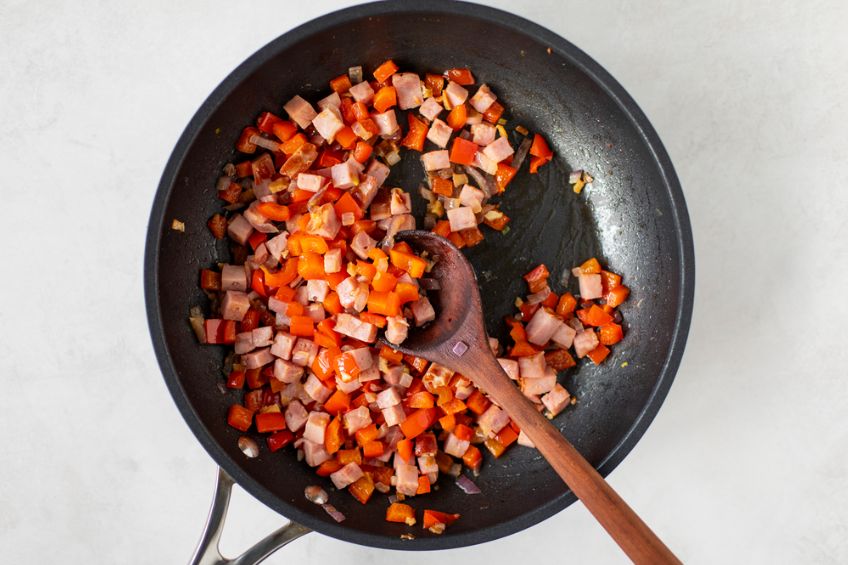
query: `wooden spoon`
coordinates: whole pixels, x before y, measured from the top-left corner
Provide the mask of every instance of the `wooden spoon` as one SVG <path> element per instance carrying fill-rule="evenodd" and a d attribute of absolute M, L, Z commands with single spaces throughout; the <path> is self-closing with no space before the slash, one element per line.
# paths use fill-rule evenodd
<path fill-rule="evenodd" d="M 406 231 L 397 234 L 396 240 L 405 241 L 420 252 L 425 251 L 436 261 L 430 275 L 438 284 L 438 313 L 435 321 L 423 329 L 411 331 L 407 340 L 400 346 L 388 345 L 405 353 L 418 356 L 445 366 L 469 378 L 507 412 L 534 444 L 557 473 L 635 564 L 681 563 L 676 557 L 557 429 L 518 389 L 501 367 L 489 346 L 483 319 L 481 300 L 474 271 L 464 255 L 446 239 L 426 231 Z"/>

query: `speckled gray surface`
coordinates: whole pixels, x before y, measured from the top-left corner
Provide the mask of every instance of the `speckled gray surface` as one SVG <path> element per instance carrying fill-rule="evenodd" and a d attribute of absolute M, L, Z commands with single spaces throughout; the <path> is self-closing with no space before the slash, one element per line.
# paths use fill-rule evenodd
<path fill-rule="evenodd" d="M 636 99 L 662 137 L 684 186 L 694 228 L 698 266 L 695 315 L 683 366 L 662 410 L 642 441 L 609 480 L 686 562 L 835 563 L 848 561 L 848 435 L 841 416 L 847 395 L 846 350 L 837 331 L 848 310 L 839 293 L 848 285 L 846 140 L 848 69 L 848 41 L 842 29 L 848 10 L 839 3 L 691 3 L 673 7 L 657 4 L 535 2 L 492 3 L 539 22 L 569 39 L 606 67 Z M 293 26 L 344 4 L 319 0 L 293 10 L 280 2 L 235 9 L 228 3 L 162 2 L 118 8 L 109 3 L 7 2 L 0 5 L 0 152 L 7 179 L 1 190 L 7 207 L 0 314 L 6 391 L 0 398 L 0 430 L 6 449 L 0 473 L 0 549 L 8 562 L 182 563 L 192 551 L 211 495 L 215 467 L 181 420 L 160 378 L 147 334 L 141 290 L 141 255 L 148 210 L 161 170 L 182 128 L 212 88 L 250 53 Z M 574 563 L 623 562 L 620 552 L 577 504 L 532 529 L 486 545 L 434 555 L 382 552 L 312 535 L 292 544 L 269 563 L 310 563 L 339 558 L 348 563 L 513 562 L 564 554 Z M 234 554 L 281 519 L 248 497 L 236 495 L 223 548 Z M 599 228 L 614 231 L 614 222 L 603 220 Z"/>

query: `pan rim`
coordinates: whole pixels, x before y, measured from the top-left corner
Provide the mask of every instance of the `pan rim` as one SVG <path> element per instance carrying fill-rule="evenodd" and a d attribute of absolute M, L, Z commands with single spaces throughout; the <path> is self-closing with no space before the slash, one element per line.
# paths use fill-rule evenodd
<path fill-rule="evenodd" d="M 421 537 L 412 541 L 360 531 L 316 518 L 279 498 L 242 470 L 214 439 L 188 401 L 188 395 L 181 385 L 164 337 L 163 319 L 160 311 L 158 282 L 160 241 L 166 228 L 165 209 L 186 154 L 210 116 L 234 88 L 281 50 L 323 30 L 353 19 L 400 13 L 416 13 L 466 16 L 515 30 L 548 45 L 593 80 L 604 93 L 612 98 L 638 132 L 652 155 L 671 203 L 680 258 L 679 273 L 681 294 L 669 349 L 657 382 L 633 425 L 598 466 L 599 473 L 605 477 L 629 454 L 647 430 L 667 395 L 681 362 L 691 321 L 694 299 L 694 242 L 683 192 L 669 156 L 652 125 L 633 99 L 613 77 L 588 55 L 567 40 L 540 25 L 508 12 L 482 5 L 450 0 L 432 0 L 423 4 L 414 0 L 396 0 L 389 2 L 375 2 L 353 6 L 321 16 L 284 33 L 255 52 L 227 76 L 204 101 L 186 126 L 168 160 L 155 194 L 148 225 L 144 258 L 144 290 L 149 329 L 157 361 L 171 396 L 192 432 L 213 460 L 250 494 L 283 516 L 333 538 L 373 547 L 400 550 L 434 550 L 468 546 L 494 540 L 520 531 L 551 517 L 577 500 L 570 490 L 527 513 L 488 528 L 438 537 Z"/>

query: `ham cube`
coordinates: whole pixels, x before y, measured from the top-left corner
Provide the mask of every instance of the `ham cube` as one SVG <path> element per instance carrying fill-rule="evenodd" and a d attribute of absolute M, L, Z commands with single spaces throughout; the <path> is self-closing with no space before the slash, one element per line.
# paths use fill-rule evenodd
<path fill-rule="evenodd" d="M 601 274 L 582 274 L 578 276 L 580 295 L 581 299 L 587 300 L 600 299 L 603 295 L 602 289 Z"/>
<path fill-rule="evenodd" d="M 308 300 L 314 302 L 323 302 L 329 292 L 329 284 L 327 281 L 315 279 L 316 280 L 308 280 L 306 286 Z"/>
<path fill-rule="evenodd" d="M 450 167 L 449 151 L 445 150 L 438 150 L 422 154 L 421 159 L 425 171 L 431 171 L 445 169 Z"/>
<path fill-rule="evenodd" d="M 323 385 L 316 375 L 310 373 L 309 376 L 303 386 L 304 391 L 311 399 L 319 403 L 323 403 L 329 398 L 333 391 Z"/>
<path fill-rule="evenodd" d="M 395 188 L 391 190 L 390 199 L 390 212 L 393 216 L 398 215 L 407 215 L 411 213 L 412 207 L 410 194 L 399 188 Z"/>
<path fill-rule="evenodd" d="M 367 300 L 369 291 L 366 283 L 361 283 L 355 276 L 350 276 L 337 285 L 336 290 L 338 294 L 340 303 L 344 308 L 355 308 L 360 311 L 364 308 L 364 304 Z M 359 308 L 355 307 L 363 306 Z"/>
<path fill-rule="evenodd" d="M 530 343 L 541 346 L 545 345 L 560 328 L 564 324 L 549 308 L 541 307 L 536 312 L 526 327 L 527 338 Z"/>
<path fill-rule="evenodd" d="M 470 208 L 475 214 L 482 211 L 482 202 L 485 197 L 485 195 L 483 191 L 469 184 L 465 184 L 461 190 L 459 196 L 460 203 L 464 206 Z"/>
<path fill-rule="evenodd" d="M 318 352 L 319 346 L 311 340 L 302 337 L 297 339 L 292 352 L 291 362 L 296 365 L 303 367 L 307 367 L 311 366 Z"/>
<path fill-rule="evenodd" d="M 356 433 L 355 432 L 371 424 L 372 422 L 369 409 L 365 406 L 359 406 L 359 407 L 344 414 L 343 418 L 343 422 L 346 432 L 351 435 Z"/>
<path fill-rule="evenodd" d="M 399 425 L 406 419 L 406 415 L 402 405 L 398 403 L 397 405 L 382 409 L 381 411 L 385 421 L 386 425 L 391 426 Z"/>
<path fill-rule="evenodd" d="M 333 457 L 329 454 L 324 447 L 323 443 L 317 443 L 307 440 L 303 440 L 302 447 L 307 465 L 315 468 Z"/>
<path fill-rule="evenodd" d="M 497 360 L 503 369 L 506 374 L 513 380 L 518 380 L 520 375 L 519 370 L 519 363 L 512 359 L 502 358 L 498 358 Z"/>
<path fill-rule="evenodd" d="M 497 97 L 485 83 L 479 87 L 477 92 L 472 96 L 469 102 L 476 111 L 484 114 L 495 101 Z"/>
<path fill-rule="evenodd" d="M 349 90 L 349 92 L 356 102 L 361 102 L 366 104 L 372 100 L 375 92 L 367 81 L 363 81 L 353 86 Z"/>
<path fill-rule="evenodd" d="M 476 151 L 474 159 L 474 166 L 478 168 L 491 175 L 493 175 L 497 173 L 498 164 L 485 155 L 482 151 Z"/>
<path fill-rule="evenodd" d="M 390 170 L 388 166 L 381 162 L 374 159 L 365 172 L 366 175 L 374 177 L 378 187 L 381 187 L 384 183 L 389 174 Z"/>
<path fill-rule="evenodd" d="M 371 381 L 379 380 L 381 377 L 379 369 L 377 365 L 373 365 L 368 368 L 360 372 L 358 380 L 361 384 Z"/>
<path fill-rule="evenodd" d="M 444 452 L 455 457 L 462 457 L 468 449 L 470 445 L 470 441 L 466 440 L 462 440 L 452 433 L 449 433 L 446 439 L 445 439 L 443 448 Z"/>
<path fill-rule="evenodd" d="M 435 119 L 432 123 L 429 129 L 426 137 L 430 141 L 442 148 L 446 147 L 453 132 L 452 128 L 440 119 Z"/>
<path fill-rule="evenodd" d="M 277 380 L 284 383 L 291 383 L 299 381 L 304 372 L 303 367 L 295 364 L 287 360 L 278 358 L 274 363 L 274 375 Z"/>
<path fill-rule="evenodd" d="M 240 214 L 235 214 L 228 222 L 227 232 L 230 238 L 242 245 L 246 244 L 248 239 L 253 231 L 253 226 Z"/>
<path fill-rule="evenodd" d="M 313 192 L 317 192 L 322 188 L 326 181 L 326 178 L 320 175 L 308 173 L 299 173 L 297 176 L 297 188 Z"/>
<path fill-rule="evenodd" d="M 292 351 L 297 338 L 294 336 L 285 332 L 278 332 L 274 338 L 274 342 L 271 347 L 271 353 L 280 358 L 286 360 L 290 360 Z"/>
<path fill-rule="evenodd" d="M 557 383 L 552 390 L 543 396 L 541 398 L 542 403 L 552 417 L 557 415 L 565 409 L 570 402 L 570 395 L 566 389 L 561 385 Z"/>
<path fill-rule="evenodd" d="M 395 466 L 396 488 L 397 492 L 406 496 L 414 496 L 418 488 L 418 477 L 419 475 L 417 466 L 406 464 L 396 455 L 395 459 L 396 463 Z"/>
<path fill-rule="evenodd" d="M 231 290 L 226 292 L 221 303 L 221 312 L 223 319 L 227 320 L 240 321 L 243 319 L 250 307 L 250 300 L 245 292 Z"/>
<path fill-rule="evenodd" d="M 540 378 L 526 378 L 522 377 L 520 380 L 521 389 L 525 396 L 532 396 L 544 394 L 550 392 L 556 384 L 557 375 L 552 369 L 550 372 L 546 371 L 546 374 Z"/>
<path fill-rule="evenodd" d="M 328 203 L 321 206 L 316 210 L 311 213 L 311 218 L 309 224 L 309 232 L 331 240 L 335 238 L 341 228 L 341 224 L 331 203 Z"/>
<path fill-rule="evenodd" d="M 232 290 L 237 291 L 247 291 L 247 274 L 243 265 L 231 265 L 227 264 L 222 267 L 221 276 L 221 290 L 224 291 Z"/>
<path fill-rule="evenodd" d="M 372 343 L 376 340 L 377 330 L 376 326 L 367 322 L 362 321 L 349 314 L 343 313 L 337 314 L 336 324 L 334 331 L 366 343 Z"/>
<path fill-rule="evenodd" d="M 399 131 L 399 127 L 394 109 L 390 109 L 385 112 L 380 114 L 373 114 L 372 118 L 378 128 L 380 135 L 384 137 L 390 137 Z"/>
<path fill-rule="evenodd" d="M 437 363 L 432 362 L 422 377 L 423 384 L 425 385 L 426 390 L 432 393 L 436 392 L 438 388 L 445 387 L 449 384 L 451 379 L 455 373 L 454 371 Z"/>
<path fill-rule="evenodd" d="M 338 489 L 343 489 L 364 476 L 364 473 L 357 463 L 351 462 L 335 472 L 330 474 L 330 477 L 334 485 Z"/>
<path fill-rule="evenodd" d="M 308 317 L 317 323 L 323 321 L 326 317 L 326 313 L 322 304 L 318 302 L 307 305 L 305 309 L 304 315 Z"/>
<path fill-rule="evenodd" d="M 435 319 L 435 311 L 432 305 L 426 296 L 421 296 L 416 302 L 411 303 L 411 307 L 416 327 L 422 326 L 422 325 Z"/>
<path fill-rule="evenodd" d="M 523 430 L 521 430 L 518 437 L 517 442 L 518 444 L 526 447 L 535 448 L 535 445 L 528 437 Z"/>
<path fill-rule="evenodd" d="M 390 387 L 377 394 L 377 398 L 376 400 L 378 408 L 385 409 L 400 404 L 402 399 L 397 389 L 393 387 Z"/>
<path fill-rule="evenodd" d="M 304 426 L 308 418 L 308 414 L 301 402 L 297 400 L 292 400 L 287 407 L 284 415 L 288 429 L 293 432 L 297 432 L 300 428 Z"/>
<path fill-rule="evenodd" d="M 397 316 L 387 317 L 387 325 L 385 334 L 386 340 L 393 344 L 398 345 L 405 341 L 408 336 L 408 330 L 409 326 L 407 321 L 403 317 Z"/>
<path fill-rule="evenodd" d="M 444 91 L 444 93 L 452 107 L 460 105 L 464 103 L 468 97 L 468 90 L 453 81 L 450 81 Z"/>
<path fill-rule="evenodd" d="M 324 442 L 326 428 L 330 420 L 330 416 L 327 412 L 313 411 L 309 413 L 304 429 L 303 436 L 305 440 L 323 444 Z"/>
<path fill-rule="evenodd" d="M 490 437 L 502 430 L 505 426 L 509 424 L 510 419 L 507 413 L 496 405 L 492 404 L 484 413 L 479 416 L 478 423 L 484 435 Z"/>
<path fill-rule="evenodd" d="M 255 348 L 253 344 L 252 337 L 252 332 L 244 332 L 236 334 L 236 338 L 235 345 L 234 344 L 235 353 L 239 355 L 247 353 L 251 351 Z"/>
<path fill-rule="evenodd" d="M 270 326 L 264 326 L 252 330 L 251 335 L 252 344 L 255 348 L 259 348 L 271 346 L 273 342 L 273 338 L 274 328 Z"/>
<path fill-rule="evenodd" d="M 353 238 L 350 245 L 351 249 L 359 258 L 364 260 L 368 258 L 368 253 L 375 248 L 377 241 L 373 239 L 364 231 L 359 231 Z"/>
<path fill-rule="evenodd" d="M 573 343 L 574 338 L 576 335 L 577 331 L 566 323 L 562 323 L 551 337 L 551 341 L 558 346 L 567 350 Z"/>
<path fill-rule="evenodd" d="M 354 361 L 361 371 L 366 371 L 372 367 L 373 363 L 373 359 L 370 347 L 361 347 L 346 351 L 346 354 Z"/>
<path fill-rule="evenodd" d="M 418 466 L 421 474 L 426 475 L 437 475 L 439 471 L 438 465 L 434 455 L 422 455 L 417 457 Z"/>
<path fill-rule="evenodd" d="M 447 213 L 451 231 L 455 232 L 476 227 L 477 225 L 476 217 L 472 208 L 465 206 L 462 206 L 448 210 Z"/>
<path fill-rule="evenodd" d="M 287 246 L 288 232 L 283 232 L 264 242 L 269 255 L 269 259 L 273 259 L 275 265 L 280 259 L 283 252 L 287 250 Z"/>
<path fill-rule="evenodd" d="M 352 188 L 358 184 L 358 172 L 349 161 L 345 161 L 345 162 L 334 165 L 331 168 L 333 184 L 336 188 L 343 189 Z"/>
<path fill-rule="evenodd" d="M 296 95 L 288 102 L 284 105 L 284 109 L 292 120 L 301 128 L 305 129 L 309 127 L 312 121 L 317 115 L 312 105 L 300 96 Z"/>
<path fill-rule="evenodd" d="M 418 107 L 422 104 L 423 98 L 420 78 L 417 73 L 397 73 L 392 76 L 392 84 L 397 92 L 398 105 L 401 110 L 406 110 Z"/>
<path fill-rule="evenodd" d="M 329 274 L 340 272 L 342 265 L 342 254 L 341 249 L 335 248 L 328 251 L 324 256 L 324 270 Z"/>
<path fill-rule="evenodd" d="M 513 149 L 506 137 L 500 137 L 485 147 L 482 151 L 484 155 L 496 163 L 502 161 L 514 153 Z"/>
<path fill-rule="evenodd" d="M 311 121 L 316 130 L 328 143 L 332 143 L 337 132 L 344 128 L 344 123 L 335 108 L 325 108 Z"/>
<path fill-rule="evenodd" d="M 341 98 L 337 92 L 333 92 L 333 93 L 322 99 L 317 102 L 317 106 L 322 110 L 329 108 L 334 108 L 338 110 L 341 105 Z"/>
<path fill-rule="evenodd" d="M 425 100 L 419 109 L 420 114 L 429 120 L 434 120 L 444 109 L 441 103 L 435 97 L 430 97 Z"/>
<path fill-rule="evenodd" d="M 375 198 L 379 189 L 376 178 L 370 175 L 366 174 L 361 179 L 359 184 L 354 191 L 354 194 L 362 204 L 363 208 L 367 208 Z M 378 163 L 376 160 L 372 163 Z"/>
<path fill-rule="evenodd" d="M 479 146 L 483 147 L 492 143 L 495 139 L 496 129 L 493 125 L 486 123 L 479 124 L 471 125 L 472 141 Z"/>
<path fill-rule="evenodd" d="M 575 352 L 578 358 L 583 358 L 591 351 L 595 349 L 599 344 L 599 340 L 597 335 L 591 328 L 577 333 L 573 341 Z"/>
<path fill-rule="evenodd" d="M 545 376 L 545 370 L 546 366 L 544 356 L 544 352 L 540 352 L 532 356 L 520 357 L 518 360 L 520 376 L 523 378 L 532 379 L 541 378 Z"/>

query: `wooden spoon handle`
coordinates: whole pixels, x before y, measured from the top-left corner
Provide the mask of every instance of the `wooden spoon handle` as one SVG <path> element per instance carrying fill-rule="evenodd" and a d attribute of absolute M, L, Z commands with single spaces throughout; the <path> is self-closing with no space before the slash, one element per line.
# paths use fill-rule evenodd
<path fill-rule="evenodd" d="M 654 564 L 681 563 L 677 558 L 547 418 L 514 385 L 493 356 L 476 355 L 476 368 L 464 373 L 481 387 L 505 410 L 531 440 L 557 473 L 635 564 Z"/>

